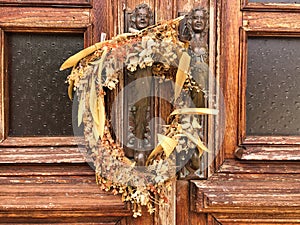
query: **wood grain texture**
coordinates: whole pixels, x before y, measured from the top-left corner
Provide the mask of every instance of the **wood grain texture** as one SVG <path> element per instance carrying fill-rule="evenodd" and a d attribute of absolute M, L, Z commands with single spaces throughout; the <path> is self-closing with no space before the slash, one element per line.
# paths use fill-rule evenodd
<path fill-rule="evenodd" d="M 300 4 L 295 3 L 291 4 L 287 3 L 273 3 L 255 2 L 250 2 L 247 0 L 242 0 L 242 10 L 253 11 L 263 11 L 267 12 L 274 11 L 299 11 L 299 8 Z"/>
<path fill-rule="evenodd" d="M 223 150 L 226 158 L 232 158 L 234 157 L 233 153 L 237 144 L 237 140 L 236 136 L 237 134 L 238 102 L 238 81 L 239 67 L 238 69 L 239 61 L 239 28 L 242 23 L 242 14 L 240 11 L 240 2 L 236 0 L 236 4 L 233 4 L 227 1 L 223 1 L 221 7 L 222 16 L 221 17 L 221 23 L 222 23 L 220 32 L 221 38 L 221 42 L 220 57 L 220 87 L 223 92 L 224 100 L 226 109 L 225 114 L 226 119 L 225 126 L 224 138 L 223 143 Z"/>
<path fill-rule="evenodd" d="M 289 16 L 285 16 L 282 12 L 270 12 L 266 13 L 256 12 L 244 12 L 243 17 L 243 24 L 250 30 L 255 29 L 259 29 L 262 31 L 272 30 L 277 31 L 299 31 L 300 25 L 299 20 L 300 22 L 300 17 L 299 13 L 291 13 L 285 14 Z"/>
<path fill-rule="evenodd" d="M 0 212 L 0 222 L 21 222 L 36 222 L 40 221 L 51 222 L 57 221 L 73 222 L 88 221 L 109 222 L 114 225 L 119 221 L 121 217 L 130 216 L 131 214 L 126 204 L 121 201 L 121 197 L 108 192 L 101 191 L 95 182 L 94 174 L 91 168 L 84 164 L 56 166 L 52 169 L 52 165 L 35 165 L 27 166 L 20 165 L 10 166 L 0 165 L 1 174 L 0 177 Z"/>
<path fill-rule="evenodd" d="M 176 186 L 177 184 L 176 203 L 176 225 L 188 225 L 186 224 L 199 225 L 206 224 L 206 217 L 208 217 L 204 214 L 200 214 L 193 212 L 190 211 L 190 198 L 189 194 L 190 190 L 190 185 L 189 181 L 182 180 L 178 180 Z"/>
<path fill-rule="evenodd" d="M 250 225 L 254 224 L 259 225 L 293 225 L 300 224 L 299 215 L 291 214 L 287 213 L 287 214 L 244 214 L 237 213 L 231 214 L 230 213 L 226 214 L 214 213 L 210 222 L 209 225 Z"/>
<path fill-rule="evenodd" d="M 49 137 L 45 136 L 43 137 L 9 137 L 4 140 L 0 142 L 0 146 L 5 147 L 17 147 L 36 146 L 34 147 L 43 146 L 48 146 L 52 147 L 57 146 L 76 146 L 79 144 L 85 143 L 84 142 L 83 138 L 79 137 L 72 137 L 68 136 L 62 137 Z"/>
<path fill-rule="evenodd" d="M 6 108 L 5 105 L 6 104 L 5 97 L 6 96 L 5 91 L 6 82 L 4 81 L 8 80 L 4 78 L 6 78 L 5 71 L 6 66 L 5 57 L 4 58 L 5 55 L 4 48 L 2 47 L 0 49 L 0 92 L 0 109 L 1 107 L 0 114 L 0 140 L 3 140 L 5 136 L 6 131 L 5 130 L 5 120 L 6 116 L 5 113 L 6 113 L 4 109 Z M 1 46 L 4 46 L 5 40 L 5 35 L 3 30 L 0 26 L 0 40 Z"/>
<path fill-rule="evenodd" d="M 245 148 L 238 148 L 235 153 L 236 157 L 242 160 L 286 160 L 284 161 L 291 160 L 300 160 L 300 150 L 299 146 L 279 146 L 281 147 L 275 146 L 257 146 L 251 147 L 253 146 L 248 146 Z"/>
<path fill-rule="evenodd" d="M 175 9 L 176 9 L 175 4 L 176 4 L 175 0 L 168 0 L 162 1 L 156 0 L 155 3 L 156 12 L 155 19 L 157 21 L 169 20 L 177 17 Z M 164 9 L 165 10 L 160 10 L 160 9 Z"/>
<path fill-rule="evenodd" d="M 192 193 L 193 201 L 191 204 L 192 209 L 198 212 L 214 212 L 233 213 L 237 210 L 241 213 L 280 213 L 294 213 L 300 215 L 300 191 L 299 189 L 300 175 L 296 174 L 289 176 L 276 174 L 272 175 L 265 174 L 261 175 L 231 176 L 229 180 L 228 177 L 221 176 L 218 174 L 208 181 L 193 181 Z"/>
<path fill-rule="evenodd" d="M 3 163 L 69 163 L 82 163 L 86 162 L 85 153 L 77 147 L 41 147 L 33 148 L 15 147 L 13 148 L 0 148 L 0 162 Z"/>
<path fill-rule="evenodd" d="M 5 5 L 24 6 L 38 6 L 57 7 L 58 5 L 62 7 L 91 7 L 91 0 L 73 0 L 69 1 L 53 0 L 21 0 L 23 1 L 15 0 L 1 0 L 0 3 L 0 5 L 7 6 Z"/>
<path fill-rule="evenodd" d="M 217 172 L 217 173 L 234 174 L 265 174 L 263 173 L 270 174 L 296 174 L 300 173 L 300 163 L 296 161 L 295 162 L 291 161 L 289 162 L 285 161 L 285 162 L 276 161 L 272 162 L 260 161 L 259 160 L 255 161 L 243 161 L 230 159 L 226 159 L 223 163 L 222 165 Z"/>
<path fill-rule="evenodd" d="M 49 9 L 44 7 L 0 7 L 1 14 L 0 15 L 0 27 L 4 28 L 7 27 L 27 27 L 31 29 L 34 28 L 71 28 L 85 28 L 89 25 L 90 21 L 89 19 L 90 15 L 90 10 L 82 8 L 51 8 L 51 13 L 49 13 Z"/>

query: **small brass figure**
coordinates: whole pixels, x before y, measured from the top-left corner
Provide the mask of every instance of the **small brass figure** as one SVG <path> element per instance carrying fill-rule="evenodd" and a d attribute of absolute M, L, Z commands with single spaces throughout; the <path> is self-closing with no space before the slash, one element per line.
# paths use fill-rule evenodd
<path fill-rule="evenodd" d="M 135 109 L 133 114 L 130 115 L 130 118 L 133 122 L 133 126 L 134 141 L 133 154 L 129 150 L 129 155 L 133 155 L 133 156 L 138 166 L 144 166 L 149 152 L 149 143 L 147 147 L 145 142 L 148 142 L 146 133 L 152 130 L 149 128 L 148 119 L 150 100 L 150 98 L 146 98 L 135 102 L 133 108 Z M 151 8 L 146 4 L 137 5 L 130 16 L 128 32 L 134 33 L 139 31 L 149 26 L 154 24 L 154 18 Z M 143 69 L 139 68 L 133 73 L 127 71 L 126 75 L 130 77 L 129 80 L 133 81 L 138 78 L 143 78 L 147 77 L 152 76 L 151 68 L 147 67 Z M 140 91 L 142 90 L 150 96 L 151 88 L 151 82 L 144 81 L 143 87 L 135 87 L 136 91 Z"/>
<path fill-rule="evenodd" d="M 129 19 L 129 27 L 128 31 L 132 33 L 139 31 L 149 26 L 154 24 L 154 17 L 152 11 L 148 5 L 143 3 L 135 7 Z"/>
<path fill-rule="evenodd" d="M 195 107 L 206 107 L 205 91 L 207 90 L 208 84 L 208 65 L 209 61 L 208 54 L 208 40 L 207 36 L 208 32 L 208 12 L 203 6 L 198 6 L 194 8 L 187 14 L 186 19 L 185 27 L 183 28 L 179 38 L 185 42 L 189 42 L 189 47 L 188 51 L 191 57 L 191 74 L 194 81 L 200 86 L 201 86 L 201 90 L 193 88 L 190 93 L 192 99 Z M 190 173 L 193 173 L 199 169 L 201 161 L 197 151 L 195 151 L 186 167 Z M 203 128 L 204 126 L 203 122 L 199 121 L 199 122 Z M 199 120 L 203 120 L 200 117 Z"/>

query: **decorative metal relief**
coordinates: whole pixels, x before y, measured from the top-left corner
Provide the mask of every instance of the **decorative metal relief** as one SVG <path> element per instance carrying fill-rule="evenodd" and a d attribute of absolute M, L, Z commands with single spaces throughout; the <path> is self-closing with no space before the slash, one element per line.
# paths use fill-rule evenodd
<path fill-rule="evenodd" d="M 179 37 L 182 41 L 189 42 L 189 54 L 191 57 L 191 74 L 194 80 L 201 88 L 202 90 L 192 89 L 190 95 L 194 103 L 195 107 L 206 107 L 207 103 L 205 94 L 208 88 L 208 64 L 209 60 L 208 55 L 208 22 L 209 14 L 207 9 L 201 6 L 197 6 L 191 10 L 187 13 L 179 13 L 182 15 L 186 15 L 186 19 L 181 22 L 180 31 L 180 37 Z M 204 176 L 205 157 L 200 158 L 197 151 L 194 151 L 190 160 L 186 165 L 181 171 L 179 175 L 182 177 L 192 177 L 195 175 L 200 176 Z M 189 123 L 197 122 L 200 126 L 198 130 L 200 136 L 202 140 L 206 141 L 206 128 L 205 118 L 202 116 L 197 116 L 193 115 L 195 116 L 191 116 Z M 177 160 L 181 160 L 180 155 Z M 185 155 L 182 160 L 185 160 Z"/>
<path fill-rule="evenodd" d="M 125 97 L 125 104 L 124 108 L 125 118 L 125 124 L 128 124 L 124 128 L 125 135 L 126 155 L 129 157 L 134 158 L 139 166 L 145 165 L 147 157 L 154 145 L 153 134 L 155 129 L 154 124 L 150 124 L 151 118 L 153 118 L 153 111 L 155 107 L 153 100 L 149 97 L 135 101 L 136 92 L 141 90 L 141 87 L 137 87 Z M 136 6 L 132 12 L 126 14 L 127 21 L 124 23 L 128 25 L 125 28 L 125 32 L 129 32 L 134 33 L 147 27 L 154 24 L 154 16 L 150 7 L 146 4 L 141 4 Z M 132 82 L 135 82 L 137 78 L 140 78 L 152 76 L 151 69 L 147 68 L 143 69 L 139 69 L 132 73 L 125 70 L 125 86 Z M 143 84 L 143 90 L 146 94 L 146 96 L 151 96 L 152 88 L 152 84 L 150 81 Z"/>
<path fill-rule="evenodd" d="M 149 26 L 154 24 L 154 15 L 151 9 L 147 4 L 143 3 L 138 5 L 137 5 L 133 11 L 131 12 L 126 12 L 125 15 L 125 32 L 129 32 L 133 33 L 143 29 Z"/>

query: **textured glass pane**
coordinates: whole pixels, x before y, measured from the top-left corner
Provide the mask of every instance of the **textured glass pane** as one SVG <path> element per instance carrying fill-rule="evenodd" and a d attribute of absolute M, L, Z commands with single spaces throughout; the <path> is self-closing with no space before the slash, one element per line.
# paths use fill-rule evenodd
<path fill-rule="evenodd" d="M 246 133 L 252 135 L 300 135 L 300 44 L 300 38 L 254 37 L 248 38 L 248 63 L 247 76 L 246 99 Z"/>
<path fill-rule="evenodd" d="M 265 3 L 288 3 L 293 4 L 300 3 L 300 0 L 248 0 L 248 2 L 252 2 Z"/>
<path fill-rule="evenodd" d="M 8 33 L 7 40 L 9 91 L 10 108 L 9 109 L 9 136 L 64 136 L 73 134 L 72 125 L 72 102 L 68 99 L 67 92 L 67 85 L 65 82 L 66 78 L 70 71 L 59 71 L 60 65 L 69 57 L 83 48 L 83 34 L 50 34 L 28 33 Z"/>

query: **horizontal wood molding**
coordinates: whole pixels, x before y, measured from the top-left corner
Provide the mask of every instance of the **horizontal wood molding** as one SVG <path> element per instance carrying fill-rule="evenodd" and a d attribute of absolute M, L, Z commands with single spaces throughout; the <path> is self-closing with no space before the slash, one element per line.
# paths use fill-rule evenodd
<path fill-rule="evenodd" d="M 300 174 L 289 175 L 281 174 L 274 174 L 248 175 L 244 176 L 238 175 L 225 176 L 220 174 L 216 174 L 210 180 L 204 181 L 192 181 L 191 196 L 191 208 L 196 212 L 201 212 L 212 213 L 216 212 L 223 213 L 249 213 L 256 214 L 275 213 L 279 214 L 284 213 L 294 213 L 300 216 L 300 189 L 299 191 Z"/>
<path fill-rule="evenodd" d="M 270 174 L 296 174 L 300 173 L 300 163 L 297 161 L 292 161 L 288 162 L 286 161 L 282 162 L 278 161 L 268 161 L 268 163 L 265 162 L 267 161 L 249 161 L 245 160 L 245 161 L 242 160 L 226 159 L 223 163 L 218 169 L 217 172 L 221 174 L 226 174 L 230 173 L 239 174 L 265 174 L 263 173 Z"/>
<path fill-rule="evenodd" d="M 57 147 L 28 147 L 0 148 L 0 163 L 58 163 L 82 163 L 86 162 L 85 155 L 83 151 L 82 153 L 78 147 Z"/>
<path fill-rule="evenodd" d="M 299 31 L 300 23 L 299 24 L 300 15 L 299 13 L 293 12 L 289 13 L 288 16 L 284 16 L 282 13 L 274 12 L 263 13 L 261 12 L 244 12 L 243 15 L 243 25 L 247 27 L 249 29 L 254 29 L 262 31 L 268 31 L 272 30 L 277 32 L 282 31 Z"/>
<path fill-rule="evenodd" d="M 108 223 L 115 224 L 119 221 L 121 217 L 132 215 L 127 204 L 123 203 L 120 196 L 114 195 L 110 192 L 101 191 L 95 181 L 94 171 L 87 164 L 39 165 L 20 165 L 0 165 L 1 174 L 0 177 L 0 212 L 0 222 L 9 222 L 14 223 L 26 221 L 28 223 L 32 222 L 39 223 L 48 222 L 80 223 L 94 222 L 106 224 Z"/>
<path fill-rule="evenodd" d="M 27 27 L 31 29 L 36 28 L 73 28 L 87 28 L 90 24 L 90 9 L 74 8 L 51 8 L 51 14 L 49 14 L 49 8 L 37 7 L 0 7 L 1 12 L 0 17 L 0 27 Z"/>
<path fill-rule="evenodd" d="M 216 223 L 211 223 L 214 225 L 218 224 L 219 225 L 250 225 L 254 224 L 259 225 L 283 225 L 300 224 L 300 222 L 299 215 L 291 213 L 281 214 L 249 214 L 229 213 L 227 214 L 213 213 L 211 217 L 212 217 L 211 220 Z"/>
<path fill-rule="evenodd" d="M 0 7 L 1 5 L 6 6 L 21 6 L 19 7 L 26 6 L 36 6 L 55 7 L 59 7 L 57 6 L 64 7 L 91 7 L 92 5 L 91 0 L 71 0 L 67 1 L 55 0 L 21 0 L 23 1 L 15 0 L 1 0 L 0 3 Z"/>
<path fill-rule="evenodd" d="M 241 0 L 241 8 L 242 10 L 253 11 L 300 11 L 300 4 L 299 4 L 293 3 L 295 4 L 287 3 L 269 3 L 261 1 L 262 2 L 250 2 L 247 0 Z"/>
<path fill-rule="evenodd" d="M 52 146 L 50 147 L 57 146 L 76 146 L 80 144 L 84 143 L 84 139 L 80 137 L 67 137 L 69 136 L 63 137 L 48 137 L 44 136 L 42 137 L 9 137 L 1 142 L 0 143 L 0 147 L 16 147 L 37 146 Z"/>
<path fill-rule="evenodd" d="M 245 148 L 238 148 L 235 153 L 236 157 L 243 160 L 300 160 L 300 147 L 298 146 L 279 146 L 281 147 L 275 146 L 248 146 Z"/>

